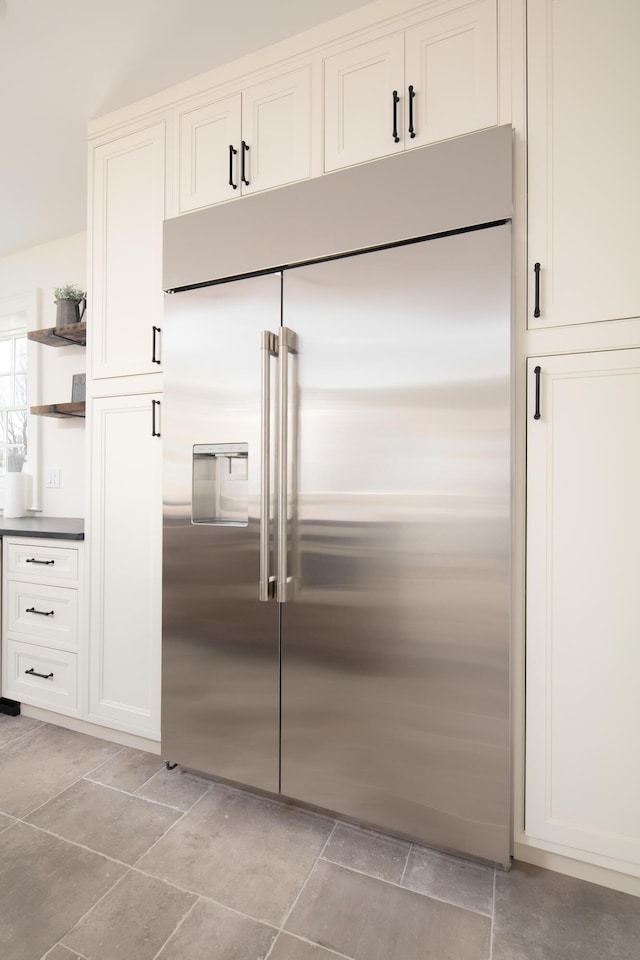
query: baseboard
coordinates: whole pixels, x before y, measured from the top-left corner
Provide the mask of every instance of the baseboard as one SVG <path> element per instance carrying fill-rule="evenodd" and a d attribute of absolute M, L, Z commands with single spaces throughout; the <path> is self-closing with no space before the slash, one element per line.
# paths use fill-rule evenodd
<path fill-rule="evenodd" d="M 22 704 L 22 715 L 101 739 L 150 753 L 160 755 L 161 750 L 159 742 L 111 728 L 95 724 L 76 718 L 70 717 L 44 709 L 33 706 Z"/>
<path fill-rule="evenodd" d="M 635 896 L 640 898 L 640 876 L 634 876 L 591 863 L 569 857 L 525 843 L 514 842 L 514 860 L 524 862 L 605 887 Z"/>

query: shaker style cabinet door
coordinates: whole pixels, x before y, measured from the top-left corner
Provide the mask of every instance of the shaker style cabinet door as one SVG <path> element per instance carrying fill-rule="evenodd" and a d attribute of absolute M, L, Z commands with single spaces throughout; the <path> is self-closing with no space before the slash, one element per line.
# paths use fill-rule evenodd
<path fill-rule="evenodd" d="M 311 175 L 311 66 L 300 69 L 250 87 L 242 92 L 242 141 L 238 148 L 240 152 L 240 188 L 244 195 L 306 178 Z"/>
<path fill-rule="evenodd" d="M 196 106 L 180 108 L 177 113 L 179 184 L 179 214 L 311 176 L 311 67 L 307 66 L 249 87 L 241 93 L 206 103 L 200 97 Z"/>
<path fill-rule="evenodd" d="M 452 11 L 440 5 L 432 11 L 431 18 L 406 30 L 346 50 L 324 60 L 325 126 L 325 172 L 490 126 L 497 122 L 497 21 L 495 0 L 477 0 Z"/>
<path fill-rule="evenodd" d="M 640 4 L 626 0 L 585 3 L 581 0 L 528 0 L 528 166 L 529 275 L 528 326 L 533 328 L 640 317 L 640 235 L 637 226 L 640 216 L 640 111 L 637 107 L 637 93 L 640 88 L 640 61 L 637 51 L 640 28 Z"/>
<path fill-rule="evenodd" d="M 179 186 L 179 212 L 183 213 L 232 198 L 239 191 L 237 158 L 241 139 L 241 95 L 237 94 L 195 108 L 180 110 L 178 114 Z"/>
<path fill-rule="evenodd" d="M 638 589 L 638 544 L 640 540 L 640 349 L 530 359 L 529 363 L 529 406 L 527 424 L 527 558 L 526 833 L 557 852 L 586 860 L 600 854 L 602 865 L 636 874 L 640 873 L 640 767 L 638 759 L 640 648 L 640 595 Z"/>
<path fill-rule="evenodd" d="M 384 38 L 365 43 L 326 59 L 324 65 L 325 146 L 324 167 L 325 172 L 401 151 L 404 147 L 404 100 L 403 96 L 404 76 L 404 34 L 400 32 Z M 394 104 L 394 89 L 398 98 Z"/>
<path fill-rule="evenodd" d="M 418 146 L 453 137 L 497 124 L 497 32 L 495 3 L 491 0 L 485 0 L 428 21 L 406 31 L 405 38 L 405 94 L 407 101 L 405 116 L 406 147 Z"/>
<path fill-rule="evenodd" d="M 161 327 L 163 304 L 162 279 L 162 226 L 165 213 L 165 121 L 147 126 L 136 132 L 95 147 L 93 153 L 93 194 L 91 218 L 92 243 L 89 323 L 91 327 L 92 378 L 100 378 L 159 372 L 159 366 L 154 361 L 153 326 Z"/>
<path fill-rule="evenodd" d="M 88 720 L 159 740 L 161 659 L 161 466 L 161 411 L 158 393 L 96 399 L 93 404 L 91 437 L 90 634 L 90 683 Z"/>

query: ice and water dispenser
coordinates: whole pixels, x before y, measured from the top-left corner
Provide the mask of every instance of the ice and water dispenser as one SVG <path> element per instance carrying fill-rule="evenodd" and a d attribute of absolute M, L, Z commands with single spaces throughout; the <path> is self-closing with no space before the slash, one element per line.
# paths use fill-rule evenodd
<path fill-rule="evenodd" d="M 192 522 L 205 524 L 246 526 L 248 522 L 248 443 L 232 443 L 230 444 L 196 444 L 193 448 Z"/>

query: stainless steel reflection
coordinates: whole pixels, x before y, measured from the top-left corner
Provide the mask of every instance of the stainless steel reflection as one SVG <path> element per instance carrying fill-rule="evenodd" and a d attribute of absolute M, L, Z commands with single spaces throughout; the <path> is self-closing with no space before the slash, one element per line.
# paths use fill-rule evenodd
<path fill-rule="evenodd" d="M 168 252 L 181 237 L 172 283 L 206 283 L 222 269 L 270 269 L 273 262 L 290 264 L 273 272 L 167 296 L 163 336 L 165 363 L 164 437 L 163 755 L 185 767 L 288 796 L 438 847 L 508 864 L 510 851 L 509 641 L 510 555 L 510 225 L 495 225 L 510 209 L 510 131 L 463 138 L 443 149 L 412 151 L 411 167 L 421 174 L 407 184 L 396 176 L 395 158 L 218 208 L 167 223 Z M 436 222 L 440 231 L 469 227 L 470 232 L 417 241 Z M 391 240 L 400 245 L 346 256 L 350 249 Z M 459 203 L 460 171 L 476 178 Z M 340 259 L 298 265 L 306 252 Z M 185 250 L 203 244 L 185 275 Z M 220 229 L 236 216 L 244 231 Z M 295 221 L 301 237 L 282 226 Z M 350 223 L 344 234 L 337 208 Z"/>
<path fill-rule="evenodd" d="M 506 226 L 287 271 L 284 277 L 284 320 L 298 333 L 298 548 L 295 602 L 283 608 L 281 792 L 444 848 L 506 863 L 509 856 L 509 681 L 510 423 L 509 403 L 510 229 Z"/>
<path fill-rule="evenodd" d="M 269 275 L 167 297 L 163 335 L 166 354 L 163 413 L 164 472 L 162 749 L 165 757 L 177 759 L 184 766 L 277 792 L 279 783 L 279 627 L 278 604 L 259 602 L 260 554 L 261 335 L 263 329 L 280 327 L 280 275 Z M 248 521 L 243 526 L 192 522 L 192 456 L 194 444 L 247 444 Z M 274 520 L 276 506 L 271 501 L 264 512 Z"/>
<path fill-rule="evenodd" d="M 261 379 L 261 426 L 260 469 L 261 473 L 260 496 L 260 574 L 259 597 L 260 601 L 267 601 L 273 598 L 272 586 L 274 582 L 270 572 L 270 522 L 271 460 L 270 456 L 271 444 L 271 392 L 270 363 L 271 357 L 277 355 L 277 336 L 269 331 L 263 331 L 261 348 L 262 352 Z"/>

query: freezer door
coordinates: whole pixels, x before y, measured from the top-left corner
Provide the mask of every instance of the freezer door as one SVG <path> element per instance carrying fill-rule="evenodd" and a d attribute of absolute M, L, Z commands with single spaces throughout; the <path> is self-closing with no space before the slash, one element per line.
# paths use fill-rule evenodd
<path fill-rule="evenodd" d="M 276 792 L 279 784 L 279 623 L 277 602 L 260 602 L 260 531 L 268 537 L 266 561 L 275 564 L 273 542 L 273 496 L 268 497 L 269 524 L 260 524 L 262 413 L 273 428 L 276 401 L 261 403 L 261 371 L 265 360 L 263 329 L 277 333 L 280 322 L 281 276 L 276 274 L 166 296 L 163 333 L 165 372 L 162 418 L 164 473 L 162 756 L 187 768 Z"/>
<path fill-rule="evenodd" d="M 283 322 L 297 333 L 297 355 L 290 360 L 290 487 L 297 496 L 291 501 L 289 546 L 290 601 L 282 605 L 282 793 L 442 848 L 507 864 L 510 844 L 509 711 L 510 498 L 510 227 L 505 226 L 378 251 L 284 272 Z"/>

